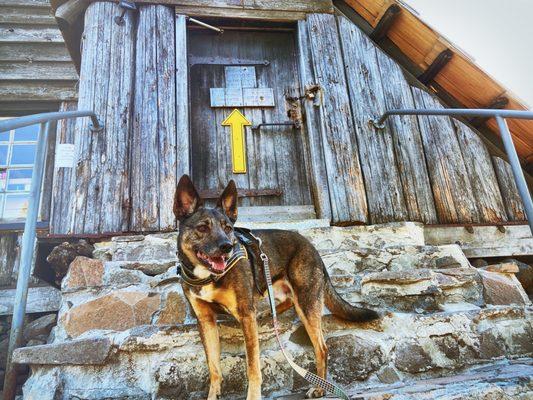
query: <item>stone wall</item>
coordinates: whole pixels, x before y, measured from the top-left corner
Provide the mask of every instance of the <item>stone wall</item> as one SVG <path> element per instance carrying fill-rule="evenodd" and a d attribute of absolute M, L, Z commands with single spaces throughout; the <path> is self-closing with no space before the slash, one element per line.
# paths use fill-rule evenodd
<path fill-rule="evenodd" d="M 404 383 L 451 375 L 478 364 L 529 356 L 533 354 L 533 331 L 530 302 L 508 265 L 480 270 L 472 267 L 457 245 L 428 246 L 424 243 L 422 226 L 414 223 L 397 223 L 376 226 L 341 228 L 318 228 L 300 232 L 312 241 L 321 254 L 337 290 L 349 301 L 369 306 L 382 312 L 384 318 L 374 323 L 352 324 L 339 320 L 326 312 L 324 323 L 329 354 L 329 375 L 335 381 L 355 392 L 362 387 Z M 16 360 L 32 365 L 32 375 L 24 388 L 25 399 L 187 399 L 202 398 L 208 386 L 208 376 L 205 358 L 195 323 L 178 282 L 157 284 L 176 274 L 176 234 L 159 234 L 143 236 L 118 237 L 95 245 L 94 259 L 79 257 L 74 260 L 62 284 L 63 300 L 49 344 L 16 350 Z M 306 383 L 291 370 L 278 348 L 267 312 L 263 312 L 260 324 L 261 360 L 263 375 L 263 393 L 270 397 L 304 389 Z M 223 393 L 225 398 L 239 398 L 246 388 L 245 362 L 242 334 L 236 323 L 228 318 L 220 318 L 220 331 L 222 341 Z M 292 310 L 280 317 L 283 340 L 298 363 L 313 370 L 314 355 L 308 337 Z M 268 308 L 265 300 L 260 306 L 260 311 Z"/>

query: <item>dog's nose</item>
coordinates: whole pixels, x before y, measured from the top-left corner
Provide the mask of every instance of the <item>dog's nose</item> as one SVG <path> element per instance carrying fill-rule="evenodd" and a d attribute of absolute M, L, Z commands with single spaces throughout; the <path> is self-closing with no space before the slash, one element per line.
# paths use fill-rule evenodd
<path fill-rule="evenodd" d="M 232 246 L 230 242 L 226 242 L 219 245 L 219 247 L 220 251 L 227 254 L 228 253 L 232 250 Z"/>

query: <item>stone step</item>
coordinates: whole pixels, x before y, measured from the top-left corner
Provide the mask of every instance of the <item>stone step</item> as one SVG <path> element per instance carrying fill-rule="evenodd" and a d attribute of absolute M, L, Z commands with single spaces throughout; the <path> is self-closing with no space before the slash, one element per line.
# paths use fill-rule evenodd
<path fill-rule="evenodd" d="M 417 380 L 407 383 L 398 383 L 386 385 L 377 385 L 349 391 L 349 396 L 354 400 L 389 400 L 426 399 L 441 400 L 464 399 L 475 400 L 498 399 L 533 399 L 533 358 L 526 358 L 511 361 L 507 360 L 485 364 L 467 369 L 461 373 L 443 377 Z M 301 400 L 304 392 L 295 394 L 273 397 L 277 400 Z"/>
<path fill-rule="evenodd" d="M 368 226 L 332 227 L 324 220 L 309 220 L 303 221 L 288 222 L 284 224 L 274 223 L 258 224 L 252 223 L 246 225 L 254 229 L 264 228 L 296 230 L 309 239 L 320 252 L 332 252 L 344 250 L 352 250 L 360 248 L 369 248 L 382 249 L 387 247 L 403 245 L 424 246 L 424 233 L 422 224 L 410 222 L 392 223 Z M 122 236 L 116 237 L 111 240 L 95 244 L 94 257 L 106 261 L 135 261 L 140 262 L 147 261 L 175 259 L 176 255 L 177 232 L 147 235 Z"/>
<path fill-rule="evenodd" d="M 377 322 L 362 324 L 347 323 L 328 315 L 322 319 L 329 352 L 329 377 L 353 393 L 379 385 L 396 383 L 397 388 L 413 386 L 411 382 L 424 379 L 444 377 L 481 363 L 493 362 L 502 358 L 529 357 L 533 355 L 532 307 L 500 306 L 466 311 L 442 312 L 429 315 L 390 313 Z M 31 364 L 33 373 L 24 388 L 25 399 L 72 398 L 77 396 L 83 399 L 112 398 L 151 399 L 155 393 L 157 399 L 174 398 L 204 398 L 207 385 L 207 367 L 197 328 L 193 323 L 168 326 L 142 325 L 121 332 L 101 331 L 88 331 L 75 340 L 60 339 L 57 335 L 53 344 L 18 349 L 14 356 L 15 361 Z M 278 348 L 270 322 L 266 320 L 259 325 L 263 379 L 263 393 L 270 396 L 286 394 L 303 389 L 306 385 L 289 367 Z M 237 323 L 229 321 L 219 323 L 222 343 L 223 396 L 228 399 L 241 397 L 246 387 L 244 348 L 242 333 Z M 295 316 L 289 312 L 282 315 L 281 322 L 282 340 L 297 362 L 306 368 L 312 368 L 314 358 L 312 348 L 300 323 L 295 321 Z"/>

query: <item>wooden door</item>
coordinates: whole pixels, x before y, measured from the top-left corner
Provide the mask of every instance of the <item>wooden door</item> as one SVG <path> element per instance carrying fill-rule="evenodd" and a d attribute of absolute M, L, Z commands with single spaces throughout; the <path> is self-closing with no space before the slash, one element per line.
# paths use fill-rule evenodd
<path fill-rule="evenodd" d="M 301 128 L 288 125 L 267 125 L 254 130 L 259 124 L 290 123 L 289 111 L 298 101 L 287 99 L 299 95 L 295 39 L 293 31 L 256 31 L 226 30 L 222 35 L 202 30 L 190 30 L 188 39 L 191 118 L 191 165 L 194 182 L 201 191 L 213 193 L 222 189 L 230 179 L 234 179 L 239 189 L 246 192 L 241 201 L 242 205 L 312 205 L 304 157 L 304 146 Z M 236 107 L 252 125 L 245 128 L 246 173 L 234 173 L 232 165 L 230 127 L 221 124 Z M 235 98 L 235 92 L 243 94 L 243 99 Z"/>

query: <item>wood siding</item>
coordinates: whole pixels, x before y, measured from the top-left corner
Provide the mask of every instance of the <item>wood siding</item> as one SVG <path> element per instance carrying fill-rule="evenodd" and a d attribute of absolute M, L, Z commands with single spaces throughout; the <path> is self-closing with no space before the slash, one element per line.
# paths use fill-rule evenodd
<path fill-rule="evenodd" d="M 102 119 L 106 128 L 100 132 L 91 132 L 88 127 L 89 119 L 77 119 L 75 133 L 78 158 L 71 185 L 71 193 L 75 198 L 70 207 L 70 233 L 86 233 L 120 231 L 128 229 L 130 199 L 129 186 L 130 165 L 129 160 L 129 146 L 131 139 L 134 69 L 135 28 L 134 17 L 131 13 L 126 13 L 123 26 L 110 22 L 122 11 L 118 5 L 107 2 L 95 2 L 88 7 L 85 17 L 85 30 L 82 44 L 84 53 L 80 72 L 79 109 L 93 109 Z"/>
<path fill-rule="evenodd" d="M 147 230 L 152 231 L 174 229 L 175 223 L 172 209 L 173 195 L 177 183 L 176 138 L 176 101 L 175 32 L 175 17 L 172 8 L 153 5 L 140 6 L 137 27 L 137 34 L 135 54 L 135 84 L 137 89 L 134 94 L 130 173 L 131 219 L 129 229 L 135 231 Z"/>
<path fill-rule="evenodd" d="M 78 77 L 53 16 L 48 1 L 44 0 L 0 0 L 0 114 L 7 115 L 11 113 L 35 112 L 47 110 L 57 110 L 60 101 L 75 99 L 77 95 L 76 85 Z"/>
<path fill-rule="evenodd" d="M 428 92 L 410 86 L 399 66 L 385 54 L 345 17 L 328 14 L 309 14 L 306 19 L 298 22 L 294 40 L 298 68 L 289 69 L 297 78 L 293 87 L 277 87 L 282 78 L 269 82 L 276 94 L 276 103 L 284 103 L 283 91 L 288 90 L 303 102 L 304 129 L 297 139 L 303 141 L 298 161 L 307 173 L 312 196 L 319 216 L 331 219 L 334 224 L 376 223 L 409 220 L 432 224 L 499 223 L 524 219 L 523 209 L 507 165 L 501 160 L 492 158 L 476 131 L 456 120 L 446 117 L 412 116 L 390 117 L 383 130 L 376 130 L 368 121 L 389 108 L 441 108 L 440 103 Z M 191 173 L 192 162 L 211 153 L 203 149 L 210 134 L 227 141 L 227 134 L 212 127 L 221 123 L 224 111 L 216 108 L 214 121 L 196 119 L 189 123 L 190 105 L 203 101 L 196 88 L 200 81 L 215 80 L 204 87 L 223 86 L 221 75 L 209 66 L 188 76 L 187 45 L 208 46 L 207 41 L 187 39 L 186 19 L 167 6 L 140 5 L 138 18 L 127 14 L 125 26 L 103 23 L 119 12 L 118 6 L 110 3 L 92 3 L 86 14 L 80 92 L 80 108 L 94 108 L 104 121 L 106 129 L 99 133 L 90 133 L 85 120 L 59 125 L 57 140 L 72 140 L 68 126 L 75 125 L 78 162 L 76 169 L 55 171 L 51 223 L 52 233 L 92 233 L 116 231 L 152 231 L 173 229 L 172 198 L 176 181 L 184 173 Z M 289 147 L 281 140 L 275 146 L 262 147 L 261 133 L 254 133 L 247 148 L 249 155 L 262 169 L 251 170 L 239 185 L 245 189 L 261 189 L 275 183 L 278 165 L 260 166 L 266 158 L 260 155 Z M 200 189 L 216 189 L 227 170 L 216 167 L 212 188 L 207 173 L 197 179 L 206 184 Z M 210 44 L 209 50 L 223 59 L 228 59 L 223 46 Z M 263 121 L 268 112 L 249 110 L 246 114 L 253 120 Z M 215 150 L 210 160 L 227 163 L 228 155 Z M 283 177 L 289 183 L 302 173 L 295 170 L 294 176 Z M 242 54 L 243 58 L 262 58 L 254 53 Z M 303 204 L 300 199 L 292 198 L 286 204 Z M 203 125 L 209 134 L 197 136 Z M 286 120 L 286 115 L 276 114 L 275 120 Z"/>

